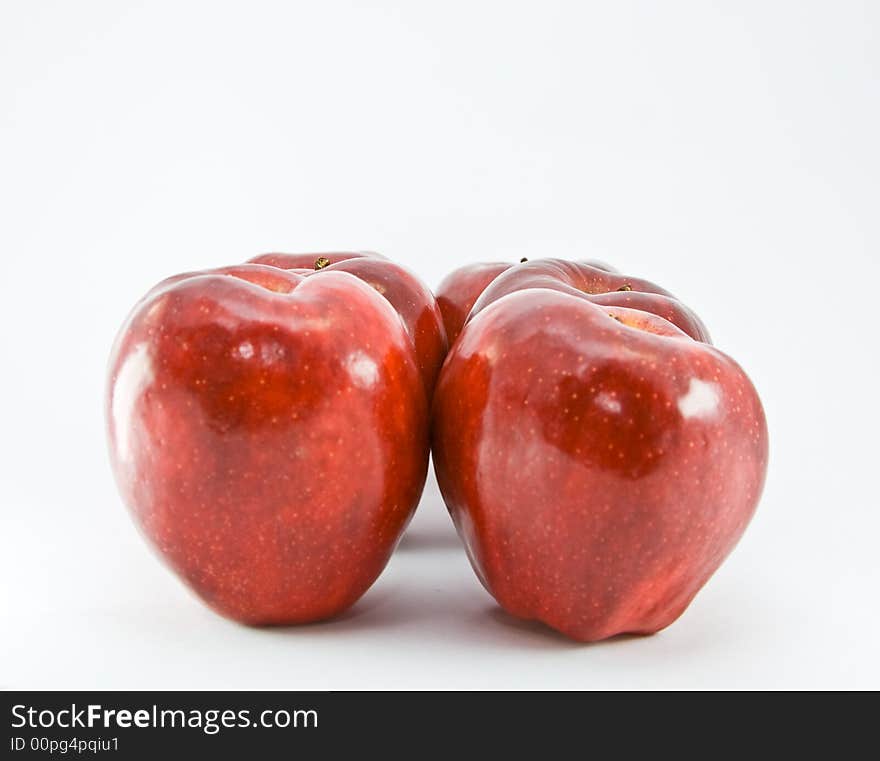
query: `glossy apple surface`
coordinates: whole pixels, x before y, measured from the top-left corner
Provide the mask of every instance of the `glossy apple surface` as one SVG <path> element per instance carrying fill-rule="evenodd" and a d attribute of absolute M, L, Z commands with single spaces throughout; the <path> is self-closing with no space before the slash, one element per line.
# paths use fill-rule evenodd
<path fill-rule="evenodd" d="M 119 335 L 111 356 L 107 403 L 108 432 L 112 464 L 119 488 L 142 533 L 171 568 L 207 603 L 225 616 L 251 624 L 289 624 L 323 619 L 346 609 L 364 593 L 384 567 L 420 498 L 427 467 L 427 400 L 410 337 L 392 305 L 359 278 L 344 272 L 289 272 L 269 266 L 250 264 L 179 276 L 161 283 L 137 305 Z"/>
<path fill-rule="evenodd" d="M 442 280 L 436 291 L 436 300 L 441 312 L 449 345 L 453 344 L 478 297 L 496 277 L 513 266 L 510 262 L 483 262 L 466 265 L 453 271 Z"/>
<path fill-rule="evenodd" d="M 447 351 L 447 340 L 440 309 L 431 290 L 408 270 L 376 253 L 368 252 L 330 252 L 326 253 L 289 254 L 281 253 L 265 254 L 252 258 L 250 262 L 306 273 L 319 268 L 325 271 L 338 271 L 352 274 L 364 281 L 391 303 L 400 316 L 415 346 L 420 371 L 430 399 L 436 378 Z"/>
<path fill-rule="evenodd" d="M 480 294 L 469 313 L 471 317 L 508 294 L 528 289 L 548 289 L 572 295 L 603 306 L 615 306 L 642 310 L 661 316 L 695 339 L 704 342 L 710 342 L 708 330 L 696 314 L 662 287 L 644 279 L 627 276 L 599 263 L 586 261 L 581 262 L 558 259 L 542 259 L 519 264 L 495 278 Z"/>
<path fill-rule="evenodd" d="M 442 314 L 449 345 L 453 344 L 471 313 L 475 313 L 487 305 L 510 293 L 528 288 L 546 288 L 583 296 L 597 303 L 643 309 L 665 317 L 698 340 L 710 342 L 709 333 L 697 316 L 663 289 L 646 280 L 624 276 L 608 264 L 595 260 L 570 261 L 558 259 L 523 260 L 519 263 L 499 262 L 484 262 L 467 265 L 453 271 L 441 282 L 437 290 L 436 300 Z"/>
<path fill-rule="evenodd" d="M 675 621 L 733 548 L 757 507 L 767 465 L 767 430 L 761 403 L 749 379 L 732 359 L 652 313 L 620 306 L 596 303 L 577 288 L 559 288 L 559 280 L 541 279 L 548 287 L 514 289 L 475 310 L 447 357 L 435 394 L 433 416 L 433 458 L 442 493 L 480 581 L 506 610 L 519 617 L 537 619 L 579 641 L 601 640 L 619 633 L 654 633 Z M 492 282 L 491 289 L 515 272 L 510 270 Z M 645 283 L 626 279 L 634 291 Z"/>

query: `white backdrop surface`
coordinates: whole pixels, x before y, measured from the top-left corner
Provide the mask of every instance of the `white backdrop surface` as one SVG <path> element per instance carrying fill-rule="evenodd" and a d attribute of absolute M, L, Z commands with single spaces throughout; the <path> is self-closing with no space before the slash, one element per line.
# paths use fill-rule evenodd
<path fill-rule="evenodd" d="M 503 688 L 880 687 L 880 503 L 877 486 L 878 360 L 874 287 L 880 274 L 880 5 L 868 2 L 241 2 L 6 2 L 0 6 L 0 251 L 2 342 L 0 445 L 0 688 Z M 745 366 L 764 399 L 771 437 L 770 469 L 762 505 L 739 547 L 678 623 L 657 636 L 582 646 L 500 612 L 467 565 L 432 478 L 412 526 L 382 578 L 341 620 L 293 629 L 252 630 L 224 621 L 200 606 L 144 547 L 115 492 L 105 452 L 102 411 L 105 364 L 113 336 L 132 303 L 156 281 L 176 272 L 237 262 L 260 252 L 379 249 L 436 285 L 446 272 L 471 260 L 550 256 L 601 258 L 673 290 L 703 316 L 717 344 Z"/>

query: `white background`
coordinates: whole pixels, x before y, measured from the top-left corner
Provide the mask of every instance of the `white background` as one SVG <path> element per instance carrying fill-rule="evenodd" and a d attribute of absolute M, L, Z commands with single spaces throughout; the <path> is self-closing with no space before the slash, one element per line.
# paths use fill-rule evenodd
<path fill-rule="evenodd" d="M 0 443 L 0 686 L 24 688 L 513 688 L 880 687 L 877 293 L 880 220 L 880 4 L 869 2 L 354 2 L 4 2 L 0 8 L 0 241 L 2 344 Z M 501 613 L 472 574 L 431 479 L 415 521 L 383 576 L 356 607 L 338 621 L 292 629 L 252 630 L 222 620 L 199 605 L 144 547 L 115 492 L 106 457 L 101 411 L 105 365 L 113 335 L 133 302 L 156 281 L 175 272 L 232 263 L 269 250 L 306 251 L 351 247 L 377 249 L 404 263 L 435 287 L 446 271 L 472 260 L 595 256 L 667 286 L 703 315 L 718 345 L 745 365 L 766 403 L 772 446 L 768 483 L 758 514 L 738 549 L 677 623 L 658 636 L 582 646 Z"/>

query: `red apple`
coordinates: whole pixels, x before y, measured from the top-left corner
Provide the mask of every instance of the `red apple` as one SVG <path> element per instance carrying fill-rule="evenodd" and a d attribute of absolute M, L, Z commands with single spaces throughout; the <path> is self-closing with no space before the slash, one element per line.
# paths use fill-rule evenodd
<path fill-rule="evenodd" d="M 354 275 L 371 286 L 389 301 L 399 314 L 409 335 L 415 344 L 418 363 L 430 398 L 439 370 L 447 351 L 447 341 L 441 313 L 433 293 L 414 275 L 399 265 L 373 252 L 334 252 L 332 253 L 292 254 L 276 253 L 260 255 L 251 259 L 250 263 L 258 263 L 298 271 L 311 271 L 317 269 L 346 272 Z"/>
<path fill-rule="evenodd" d="M 624 633 L 653 633 L 673 623 L 739 540 L 757 505 L 767 466 L 767 429 L 761 403 L 748 377 L 733 360 L 700 339 L 705 334 L 696 318 L 667 297 L 638 293 L 653 285 L 616 275 L 599 275 L 576 265 L 537 262 L 500 275 L 482 295 L 444 364 L 433 401 L 433 458 L 441 491 L 481 582 L 507 611 L 522 618 L 537 619 L 578 640 L 593 641 Z M 631 286 L 632 291 L 597 292 L 601 287 Z M 637 297 L 643 310 L 617 305 Z M 565 276 L 555 280 L 547 274 L 555 269 Z M 645 310 L 654 306 L 663 316 Z"/>
<path fill-rule="evenodd" d="M 513 292 L 538 288 L 553 290 L 583 298 L 601 305 L 633 308 L 653 313 L 671 322 L 696 340 L 710 342 L 709 333 L 698 316 L 664 289 L 647 280 L 623 275 L 603 264 L 589 261 L 575 262 L 558 259 L 544 259 L 524 263 L 498 276 L 480 293 L 469 314 L 473 316 L 490 304 Z"/>
<path fill-rule="evenodd" d="M 478 301 L 479 305 L 476 311 L 510 292 L 531 287 L 542 287 L 572 293 L 576 291 L 593 298 L 599 303 L 645 309 L 666 317 L 699 340 L 709 341 L 708 332 L 695 314 L 679 302 L 666 300 L 672 298 L 668 292 L 648 281 L 624 276 L 608 264 L 594 260 L 570 261 L 555 259 L 523 260 L 517 265 L 504 262 L 489 262 L 470 264 L 453 271 L 438 286 L 436 299 L 442 314 L 449 345 L 454 342 Z M 488 296 L 480 298 L 488 290 Z"/>
<path fill-rule="evenodd" d="M 451 272 L 440 284 L 436 293 L 436 300 L 441 312 L 449 344 L 451 347 L 460 332 L 476 300 L 486 287 L 499 275 L 512 267 L 512 264 L 505 262 L 484 262 L 464 266 Z"/>
<path fill-rule="evenodd" d="M 427 399 L 413 343 L 399 314 L 374 289 L 350 273 L 328 270 L 296 273 L 257 263 L 172 277 L 152 290 L 134 309 L 118 337 L 111 356 L 107 408 L 111 460 L 120 491 L 143 534 L 174 571 L 208 604 L 227 617 L 251 624 L 289 624 L 328 618 L 356 602 L 381 572 L 413 512 L 423 488 L 428 458 Z"/>

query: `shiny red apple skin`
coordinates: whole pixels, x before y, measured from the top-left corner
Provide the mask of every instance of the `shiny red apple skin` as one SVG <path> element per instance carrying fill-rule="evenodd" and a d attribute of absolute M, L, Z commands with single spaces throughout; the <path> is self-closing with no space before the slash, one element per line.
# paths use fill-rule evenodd
<path fill-rule="evenodd" d="M 447 351 L 447 339 L 441 312 L 433 293 L 420 279 L 406 269 L 374 252 L 328 252 L 297 254 L 275 253 L 259 255 L 248 261 L 296 271 L 313 271 L 318 265 L 322 270 L 348 272 L 366 282 L 388 300 L 399 314 L 415 346 L 419 367 L 430 399 L 436 378 Z"/>
<path fill-rule="evenodd" d="M 739 540 L 758 503 L 767 467 L 767 429 L 761 403 L 748 377 L 734 361 L 706 343 L 695 340 L 665 320 L 644 311 L 598 305 L 576 294 L 527 288 L 490 304 L 471 317 L 449 354 L 439 380 L 433 407 L 433 458 L 440 488 L 479 579 L 510 614 L 542 622 L 579 641 L 594 641 L 625 633 L 651 634 L 669 625 L 680 615 Z"/>
<path fill-rule="evenodd" d="M 453 344 L 478 297 L 497 276 L 511 268 L 513 264 L 506 262 L 481 262 L 467 265 L 453 271 L 442 280 L 436 291 L 436 300 L 441 312 L 449 345 Z"/>
<path fill-rule="evenodd" d="M 600 304 L 640 309 L 660 315 L 673 323 L 697 340 L 711 342 L 709 332 L 698 316 L 664 289 L 647 280 L 625 276 L 609 265 L 595 260 L 570 261 L 559 259 L 537 259 L 513 265 L 498 262 L 469 265 L 454 271 L 441 282 L 437 292 L 437 301 L 443 314 L 450 346 L 469 317 L 507 294 L 530 288 L 545 288 L 579 296 Z"/>
<path fill-rule="evenodd" d="M 416 506 L 425 480 L 428 452 L 427 401 L 409 336 L 392 306 L 361 280 L 344 272 L 320 272 L 304 275 L 253 264 L 176 276 L 159 285 L 136 306 L 123 328 L 112 351 L 107 400 L 108 435 L 113 469 L 121 493 L 142 533 L 163 559 L 209 606 L 233 620 L 256 625 L 303 623 L 331 617 L 354 603 L 379 576 Z"/>

